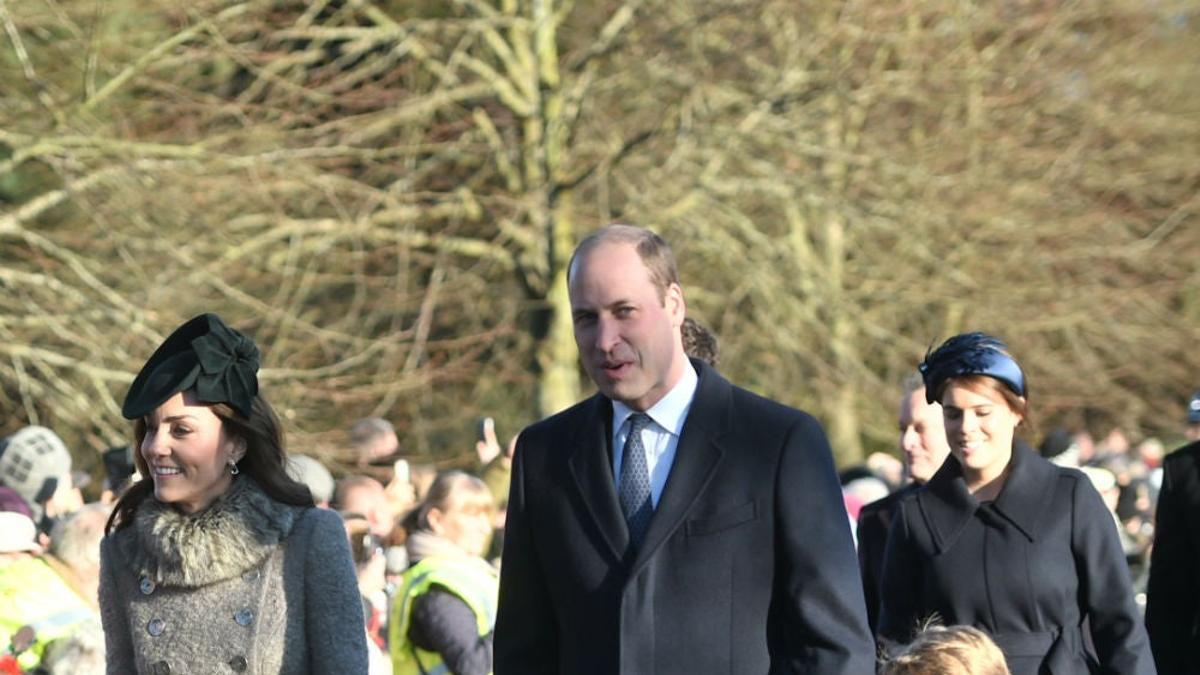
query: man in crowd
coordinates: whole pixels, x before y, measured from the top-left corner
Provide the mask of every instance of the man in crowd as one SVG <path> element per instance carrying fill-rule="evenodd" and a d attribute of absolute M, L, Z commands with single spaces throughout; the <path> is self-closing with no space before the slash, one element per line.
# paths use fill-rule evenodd
<path fill-rule="evenodd" d="M 681 333 L 686 307 L 670 247 L 660 237 L 642 228 L 614 224 L 589 236 L 576 249 L 567 272 L 576 341 L 585 369 L 600 393 L 522 431 L 515 454 L 495 637 L 495 674 L 570 673 L 574 674 L 751 672 L 836 674 L 873 672 L 874 656 L 849 528 L 826 437 L 814 418 L 734 386 L 701 361 L 686 358 Z"/>
<path fill-rule="evenodd" d="M 371 417 L 358 420 L 350 429 L 350 443 L 354 452 L 357 466 L 363 468 L 372 465 L 393 455 L 399 450 L 399 441 L 393 425 L 386 420 L 378 417 Z"/>
<path fill-rule="evenodd" d="M 890 523 L 901 497 L 929 480 L 944 462 L 950 451 L 945 432 L 941 404 L 926 402 L 924 384 L 916 372 L 906 378 L 899 409 L 899 443 L 909 484 L 891 495 L 867 505 L 860 511 L 858 525 L 858 553 L 871 630 L 876 630 L 881 594 L 883 557 Z"/>
<path fill-rule="evenodd" d="M 1163 460 L 1163 478 L 1156 511 L 1155 540 L 1152 550 L 1149 582 L 1147 592 L 1146 624 L 1157 668 L 1160 673 L 1200 673 L 1200 591 L 1200 480 L 1200 391 L 1190 400 L 1186 418 L 1190 443 L 1170 454 Z"/>
<path fill-rule="evenodd" d="M 332 505 L 338 512 L 357 514 L 364 517 L 369 524 L 371 533 L 381 540 L 386 540 L 395 526 L 395 514 L 385 492 L 383 485 L 372 477 L 357 475 L 343 478 L 337 482 Z"/>
<path fill-rule="evenodd" d="M 356 473 L 373 478 L 383 486 L 385 495 L 390 504 L 390 511 L 394 514 L 404 513 L 416 503 L 416 496 L 409 465 L 402 452 L 398 436 L 393 425 L 383 418 L 369 417 L 358 421 L 350 428 L 350 445 L 356 460 Z"/>

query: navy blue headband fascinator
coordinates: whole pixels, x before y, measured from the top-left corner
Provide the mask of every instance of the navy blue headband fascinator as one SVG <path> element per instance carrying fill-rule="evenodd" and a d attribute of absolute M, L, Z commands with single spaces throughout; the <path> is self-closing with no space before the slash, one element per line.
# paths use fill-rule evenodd
<path fill-rule="evenodd" d="M 1008 353 L 1007 345 L 999 339 L 981 332 L 971 332 L 951 337 L 935 350 L 926 353 L 925 359 L 918 367 L 924 381 L 927 403 L 936 403 L 943 386 L 948 379 L 961 376 L 980 375 L 988 376 L 1000 381 L 1019 396 L 1026 396 L 1025 379 L 1021 368 Z"/>
<path fill-rule="evenodd" d="M 193 390 L 198 400 L 204 403 L 227 403 L 246 419 L 250 417 L 252 402 L 258 391 L 257 371 L 260 365 L 259 349 L 251 339 L 229 327 L 216 314 L 202 314 L 188 321 L 174 331 L 153 354 L 136 377 L 123 402 L 122 413 L 126 419 L 136 419 L 151 412 L 178 392 Z"/>

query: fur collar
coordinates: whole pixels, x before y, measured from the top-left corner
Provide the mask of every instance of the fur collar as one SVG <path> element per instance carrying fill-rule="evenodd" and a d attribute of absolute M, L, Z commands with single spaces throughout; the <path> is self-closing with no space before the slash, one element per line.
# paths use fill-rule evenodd
<path fill-rule="evenodd" d="M 288 535 L 303 508 L 276 502 L 266 495 L 253 479 L 244 475 L 234 480 L 230 488 L 203 511 L 189 515 L 151 497 L 141 502 L 132 525 L 131 558 L 138 574 L 168 586 L 199 587 L 234 577 L 260 565 Z"/>

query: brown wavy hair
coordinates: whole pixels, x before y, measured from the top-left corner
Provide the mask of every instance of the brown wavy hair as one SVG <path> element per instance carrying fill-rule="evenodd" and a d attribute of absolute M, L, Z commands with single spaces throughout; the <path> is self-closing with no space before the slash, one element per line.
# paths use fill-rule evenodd
<path fill-rule="evenodd" d="M 244 418 L 226 403 L 211 404 L 210 408 L 221 421 L 225 433 L 244 442 L 246 451 L 238 464 L 240 470 L 253 478 L 267 495 L 279 502 L 299 506 L 315 506 L 314 500 L 308 487 L 287 475 L 285 441 L 279 419 L 270 405 L 260 394 L 253 398 L 250 418 Z M 143 418 L 134 421 L 134 462 L 142 479 L 131 485 L 116 504 L 106 526 L 106 535 L 129 526 L 142 502 L 153 495 L 153 479 L 140 450 L 148 428 Z"/>

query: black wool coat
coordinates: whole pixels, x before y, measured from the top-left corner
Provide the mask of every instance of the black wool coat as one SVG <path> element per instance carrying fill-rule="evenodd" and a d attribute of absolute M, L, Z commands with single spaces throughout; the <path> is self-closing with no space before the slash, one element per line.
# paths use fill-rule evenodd
<path fill-rule="evenodd" d="M 873 632 L 878 629 L 879 606 L 881 595 L 882 574 L 885 550 L 889 530 L 902 498 L 921 487 L 914 482 L 883 498 L 875 501 L 863 507 L 859 515 L 857 533 L 859 562 L 868 614 L 869 624 Z"/>
<path fill-rule="evenodd" d="M 611 469 L 611 402 L 598 395 L 521 432 L 515 455 L 503 555 L 495 646 L 495 675 L 615 675 L 778 674 L 867 675 L 874 672 L 874 646 L 869 632 L 847 517 L 825 435 L 812 417 L 733 386 L 714 370 L 694 362 L 700 377 L 665 487 L 640 548 L 631 552 Z"/>
<path fill-rule="evenodd" d="M 1003 651 L 1013 675 L 1106 673 L 1132 675 L 1155 673 L 1148 642 L 1135 604 L 1129 572 L 1119 542 L 1115 522 L 1091 483 L 1080 471 L 1053 466 L 1022 443 L 1016 443 L 1004 487 L 995 501 L 981 503 L 967 490 L 960 463 L 951 456 L 925 487 L 904 498 L 890 531 L 885 560 L 880 632 L 884 642 L 907 642 L 917 625 L 936 614 L 945 625 L 973 625 L 991 635 Z M 1087 617 L 1096 654 L 1085 648 L 1081 627 Z"/>
<path fill-rule="evenodd" d="M 1160 672 L 1185 674 L 1200 673 L 1200 442 L 1195 442 L 1167 455 L 1163 465 L 1163 481 L 1158 500 L 1154 546 L 1151 559 L 1146 622 L 1154 655 Z"/>

